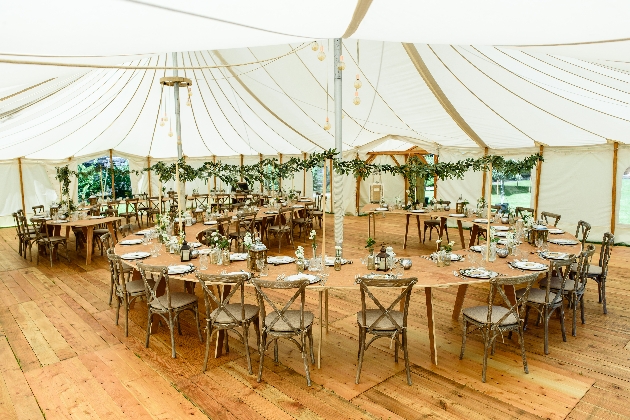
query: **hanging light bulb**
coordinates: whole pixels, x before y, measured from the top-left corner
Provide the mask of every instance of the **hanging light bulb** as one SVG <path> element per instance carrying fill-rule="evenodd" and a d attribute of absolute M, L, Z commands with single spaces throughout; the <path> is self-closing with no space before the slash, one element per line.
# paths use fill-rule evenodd
<path fill-rule="evenodd" d="M 192 90 L 189 86 L 188 88 L 188 95 L 190 98 L 193 94 Z"/>
<path fill-rule="evenodd" d="M 362 87 L 362 83 L 359 78 L 359 74 L 356 75 L 356 81 L 355 79 L 354 85 L 355 89 L 360 89 Z"/>
<path fill-rule="evenodd" d="M 326 121 L 323 127 L 325 131 L 326 130 L 330 130 L 331 126 L 330 121 L 329 123 L 329 119 L 330 118 L 326 117 Z"/>
<path fill-rule="evenodd" d="M 161 118 L 160 121 L 160 126 L 164 126 L 165 125 L 164 118 Z"/>
<path fill-rule="evenodd" d="M 317 51 L 319 49 L 319 45 L 317 41 L 314 41 L 311 47 L 311 48 L 313 51 Z"/>
<path fill-rule="evenodd" d="M 361 102 L 361 100 L 359 96 L 358 95 L 358 91 L 359 90 L 355 91 L 355 97 L 353 98 L 353 102 L 355 105 L 359 105 Z"/>
<path fill-rule="evenodd" d="M 186 103 L 186 106 L 190 107 L 191 105 L 191 100 L 189 96 Z"/>
<path fill-rule="evenodd" d="M 326 58 L 326 54 L 324 52 L 324 47 L 322 46 L 320 46 L 320 51 L 317 56 L 317 58 L 321 61 L 322 61 Z"/>
<path fill-rule="evenodd" d="M 167 118 L 166 111 L 163 118 L 163 119 L 166 123 L 168 120 L 168 116 Z"/>
<path fill-rule="evenodd" d="M 171 137 L 173 137 L 172 127 L 172 123 L 171 125 L 170 123 L 169 128 L 170 126 L 168 136 Z"/>
<path fill-rule="evenodd" d="M 338 65 L 337 66 L 340 71 L 342 71 L 344 70 L 346 66 L 344 61 L 343 59 L 343 55 L 341 55 L 339 59 Z"/>

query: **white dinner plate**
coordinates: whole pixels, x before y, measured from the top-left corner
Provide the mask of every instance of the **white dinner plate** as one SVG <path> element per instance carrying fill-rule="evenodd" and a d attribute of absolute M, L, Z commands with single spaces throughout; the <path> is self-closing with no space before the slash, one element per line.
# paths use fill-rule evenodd
<path fill-rule="evenodd" d="M 560 234 L 564 233 L 564 231 L 560 229 L 555 228 L 551 228 L 550 230 L 549 228 L 549 233 L 552 234 Z"/>
<path fill-rule="evenodd" d="M 480 218 L 476 218 L 478 219 L 474 219 L 473 222 L 478 223 L 488 223 L 488 219 Z"/>
<path fill-rule="evenodd" d="M 199 242 L 189 242 L 188 245 L 192 248 L 197 248 L 202 246 L 203 245 Z"/>
<path fill-rule="evenodd" d="M 131 252 L 133 253 L 128 253 L 121 255 L 121 259 L 128 260 L 133 260 L 146 258 L 150 256 L 150 253 L 146 252 Z"/>
<path fill-rule="evenodd" d="M 334 263 L 335 257 L 327 257 L 326 260 L 326 266 L 334 266 Z M 342 265 L 347 264 L 351 262 L 350 260 L 342 259 L 341 258 L 341 263 Z"/>
<path fill-rule="evenodd" d="M 480 245 L 475 245 L 470 247 L 470 250 L 476 252 L 481 252 L 482 248 Z"/>
<path fill-rule="evenodd" d="M 560 252 L 541 252 L 540 255 L 541 257 L 546 259 L 561 260 L 568 258 L 569 254 Z"/>
<path fill-rule="evenodd" d="M 467 216 L 464 214 L 449 214 L 449 217 L 453 217 L 462 218 Z"/>
<path fill-rule="evenodd" d="M 137 245 L 142 243 L 142 240 L 140 239 L 126 239 L 128 240 L 123 240 L 119 243 L 122 245 Z"/>
<path fill-rule="evenodd" d="M 247 260 L 248 253 L 233 253 L 231 254 L 230 255 L 230 260 L 233 261 L 243 261 Z"/>
<path fill-rule="evenodd" d="M 495 230 L 496 231 L 507 231 L 511 228 L 507 226 L 492 226 Z"/>
<path fill-rule="evenodd" d="M 301 209 L 299 208 L 304 208 L 304 205 L 300 205 L 296 204 L 297 205 L 293 205 L 292 208 Z"/>
<path fill-rule="evenodd" d="M 503 231 L 497 231 L 496 233 L 495 231 L 495 236 L 500 237 L 505 237 L 507 236 L 507 232 Z"/>
<path fill-rule="evenodd" d="M 451 261 L 455 262 L 461 260 L 463 256 L 453 253 L 450 254 L 451 260 Z M 434 254 L 431 254 L 431 258 L 435 261 L 437 258 L 437 257 L 436 253 L 432 253 Z"/>
<path fill-rule="evenodd" d="M 412 213 L 426 213 L 427 211 L 423 209 L 417 209 L 415 210 L 411 210 Z"/>
<path fill-rule="evenodd" d="M 550 239 L 547 241 L 554 244 L 563 245 L 577 245 L 579 242 L 575 240 L 565 239 Z"/>
<path fill-rule="evenodd" d="M 271 257 L 267 257 L 267 260 L 268 264 L 278 265 L 279 264 L 287 264 L 291 263 L 295 261 L 295 258 L 294 258 L 287 256 L 269 256 Z"/>
<path fill-rule="evenodd" d="M 386 208 L 376 208 L 375 211 L 387 211 L 390 209 Z"/>
<path fill-rule="evenodd" d="M 207 255 L 210 254 L 211 250 L 210 248 L 203 248 L 205 249 L 198 250 L 198 251 L 200 255 L 203 254 Z"/>
<path fill-rule="evenodd" d="M 308 274 L 294 274 L 296 275 L 292 275 L 285 277 L 286 282 L 287 281 L 293 281 L 308 280 L 310 284 L 312 284 L 320 281 L 320 278 L 314 275 Z"/>
<path fill-rule="evenodd" d="M 538 271 L 542 271 L 548 269 L 547 265 L 541 263 L 529 261 L 515 261 L 510 264 L 514 267 L 523 270 Z"/>
<path fill-rule="evenodd" d="M 204 222 L 204 225 L 216 225 L 217 223 L 216 219 L 215 221 L 208 221 Z"/>
<path fill-rule="evenodd" d="M 171 275 L 182 274 L 187 273 L 194 270 L 194 266 L 188 265 L 173 265 L 168 267 L 168 274 Z"/>
<path fill-rule="evenodd" d="M 99 216 L 91 216 L 90 219 L 102 219 L 106 217 L 101 215 Z"/>
<path fill-rule="evenodd" d="M 144 230 L 142 230 L 135 233 L 135 235 L 144 236 L 146 234 L 151 233 L 152 232 L 148 229 Z"/>
<path fill-rule="evenodd" d="M 485 278 L 489 279 L 498 276 L 498 273 L 491 271 L 480 269 L 462 269 L 458 271 L 461 275 L 472 278 L 480 278 L 484 279 Z"/>

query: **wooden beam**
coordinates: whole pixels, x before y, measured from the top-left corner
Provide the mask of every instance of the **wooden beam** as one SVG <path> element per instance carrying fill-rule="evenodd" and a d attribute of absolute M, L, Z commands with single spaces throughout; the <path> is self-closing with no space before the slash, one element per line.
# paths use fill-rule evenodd
<path fill-rule="evenodd" d="M 216 189 L 216 175 L 212 178 L 214 178 L 214 188 L 213 186 L 215 193 L 217 192 Z M 216 155 L 213 155 L 213 163 L 216 163 Z"/>
<path fill-rule="evenodd" d="M 279 191 L 277 192 L 280 192 L 282 188 L 282 178 L 280 178 L 279 181 Z M 282 164 L 282 155 L 283 154 L 279 153 L 279 163 Z"/>
<path fill-rule="evenodd" d="M 405 190 L 404 197 L 404 204 L 406 207 L 408 200 L 409 181 L 407 177 L 404 177 L 404 192 Z M 407 164 L 408 160 L 408 155 L 404 156 L 405 160 L 405 164 Z"/>
<path fill-rule="evenodd" d="M 536 184 L 535 188 L 534 207 L 534 217 L 536 218 L 538 214 L 539 200 L 540 181 L 542 168 L 542 161 L 538 161 L 536 169 Z M 539 149 L 540 155 L 543 155 L 544 150 L 544 146 L 540 144 Z"/>
<path fill-rule="evenodd" d="M 242 153 L 240 156 L 240 164 L 241 170 L 240 177 L 240 181 L 243 182 L 242 169 L 244 165 L 244 157 Z"/>
<path fill-rule="evenodd" d="M 487 173 L 485 169 L 482 174 L 482 189 L 481 196 L 485 198 L 486 185 L 487 177 Z M 484 157 L 487 156 L 488 152 L 488 147 L 485 147 L 484 150 Z"/>
<path fill-rule="evenodd" d="M 21 200 L 24 216 L 26 216 L 25 198 L 24 191 L 23 179 L 22 164 L 21 158 L 18 158 L 19 179 L 20 181 Z"/>
<path fill-rule="evenodd" d="M 434 199 L 437 199 L 437 193 L 438 179 L 437 175 L 434 175 L 434 194 L 433 192 Z M 437 164 L 439 159 L 437 154 L 434 154 L 434 164 L 438 165 Z"/>
<path fill-rule="evenodd" d="M 302 196 L 306 196 L 306 169 L 304 169 L 303 172 L 303 183 Z M 308 154 L 304 152 L 303 155 L 303 161 L 306 161 L 307 155 Z"/>
<path fill-rule="evenodd" d="M 487 147 L 483 140 L 477 134 L 468 124 L 459 113 L 444 93 L 439 85 L 436 81 L 413 43 L 402 43 L 403 47 L 407 53 L 411 61 L 429 89 L 430 89 L 438 101 L 449 115 L 466 135 L 480 147 Z"/>
<path fill-rule="evenodd" d="M 151 165 L 150 160 L 150 156 L 147 156 L 147 168 L 149 169 L 148 172 L 148 194 L 150 198 L 152 195 L 151 175 L 151 171 L 150 169 Z"/>
<path fill-rule="evenodd" d="M 262 166 L 263 156 L 260 152 L 259 154 L 259 164 L 261 165 L 261 169 L 263 169 Z M 264 181 L 260 183 L 260 192 L 263 193 L 264 191 Z"/>
<path fill-rule="evenodd" d="M 619 143 L 614 141 L 613 156 L 612 183 L 612 200 L 611 223 L 611 233 L 614 234 L 616 225 L 616 212 L 617 190 L 617 176 L 618 154 L 618 149 Z"/>
<path fill-rule="evenodd" d="M 409 155 L 425 155 L 430 154 L 429 152 L 423 149 L 413 149 L 415 150 L 408 149 L 410 150 L 400 151 L 388 151 L 368 152 L 367 155 L 369 156 L 376 155 L 374 156 L 381 155 L 398 155 L 402 156 Z"/>
<path fill-rule="evenodd" d="M 398 161 L 395 157 L 394 155 L 390 155 L 390 156 L 394 161 L 397 166 L 400 167 L 400 165 Z M 406 159 L 406 156 L 405 157 Z"/>
<path fill-rule="evenodd" d="M 111 148 L 109 152 L 110 162 L 110 172 L 111 176 L 112 194 L 112 200 L 115 200 L 116 196 L 115 195 L 115 179 L 114 172 L 113 155 L 113 151 Z"/>

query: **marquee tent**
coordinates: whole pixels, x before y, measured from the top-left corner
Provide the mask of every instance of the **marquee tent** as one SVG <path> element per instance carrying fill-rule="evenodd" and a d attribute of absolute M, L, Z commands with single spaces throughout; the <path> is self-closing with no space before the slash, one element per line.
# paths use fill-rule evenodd
<path fill-rule="evenodd" d="M 630 241 L 630 225 L 619 224 L 622 174 L 630 165 L 630 67 L 626 61 L 630 45 L 625 29 L 630 13 L 630 4 L 619 1 L 576 2 L 560 1 L 506 2 L 498 1 L 368 1 L 268 2 L 244 1 L 221 3 L 120 0 L 91 2 L 30 0 L 21 2 L 2 2 L 3 17 L 0 31 L 0 175 L 5 181 L 0 194 L 2 224 L 11 223 L 10 214 L 22 205 L 51 204 L 60 189 L 54 178 L 54 166 L 78 163 L 111 153 L 129 159 L 131 169 L 141 169 L 159 160 L 172 161 L 176 154 L 175 139 L 168 135 L 174 114 L 172 88 L 162 88 L 158 79 L 173 72 L 172 51 L 177 51 L 179 74 L 193 80 L 191 107 L 182 106 L 182 143 L 187 162 L 196 167 L 210 159 L 235 164 L 252 164 L 267 156 L 287 159 L 335 147 L 332 38 L 343 37 L 343 153 L 346 158 L 378 156 L 375 161 L 392 163 L 391 156 L 415 146 L 448 162 L 491 153 L 518 159 L 542 151 L 544 159 L 531 203 L 540 209 L 562 214 L 561 226 L 570 230 L 581 218 L 593 224 L 592 240 L 613 229 L 620 241 Z M 468 173 L 463 180 L 439 181 L 437 197 L 454 200 L 461 194 L 474 202 L 482 193 L 482 173 Z M 357 187 L 361 205 L 367 201 L 367 181 L 357 184 L 352 177 L 344 177 L 343 209 L 356 214 Z M 404 193 L 402 179 L 384 179 L 387 200 Z M 310 174 L 295 174 L 294 186 L 312 192 Z M 148 176 L 132 177 L 134 193 L 148 189 Z M 201 182 L 192 182 L 186 190 L 206 188 Z M 170 120 L 163 128 L 158 121 L 166 114 Z M 353 87 L 356 76 L 362 83 L 360 90 Z M 333 128 L 322 129 L 328 116 Z M 359 105 L 352 103 L 356 94 L 362 99 Z M 326 59 L 317 59 L 322 48 Z"/>

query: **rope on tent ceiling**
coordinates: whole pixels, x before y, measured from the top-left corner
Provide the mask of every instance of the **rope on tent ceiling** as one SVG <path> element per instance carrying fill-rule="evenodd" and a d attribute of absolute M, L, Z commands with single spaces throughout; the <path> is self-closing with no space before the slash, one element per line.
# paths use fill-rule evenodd
<path fill-rule="evenodd" d="M 158 105 L 154 127 L 148 152 L 147 151 L 147 156 L 150 156 L 154 139 L 155 139 L 155 134 L 158 126 L 158 122 L 162 105 L 162 98 L 164 98 L 164 85 L 160 84 L 161 87 L 160 92 L 160 102 Z M 163 76 L 164 77 L 166 73 L 164 69 Z M 163 108 L 166 110 L 166 107 Z"/>
<path fill-rule="evenodd" d="M 165 66 L 133 66 L 111 65 L 104 65 L 80 63 L 70 63 L 48 62 L 25 60 L 13 60 L 0 58 L 0 63 L 46 66 L 61 67 L 93 68 L 98 69 L 111 69 L 134 70 L 199 70 L 215 68 L 236 67 L 252 65 L 276 61 L 287 56 L 294 54 L 310 45 L 310 43 L 303 43 L 302 45 L 282 55 L 274 57 L 251 62 L 231 64 L 208 66 L 181 67 Z"/>

